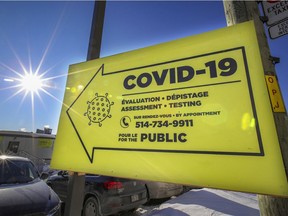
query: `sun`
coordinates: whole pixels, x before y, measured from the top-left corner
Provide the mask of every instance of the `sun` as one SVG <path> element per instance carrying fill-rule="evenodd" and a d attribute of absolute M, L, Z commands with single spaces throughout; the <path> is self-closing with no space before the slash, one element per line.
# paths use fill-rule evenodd
<path fill-rule="evenodd" d="M 21 62 L 20 64 L 22 67 L 22 71 L 18 71 L 7 66 L 3 64 L 0 64 L 3 66 L 16 75 L 17 76 L 8 76 L 3 79 L 7 83 L 8 87 L 0 89 L 1 90 L 8 90 L 12 93 L 4 102 L 8 101 L 18 95 L 22 98 L 19 104 L 20 107 L 25 101 L 27 97 L 30 98 L 31 104 L 31 113 L 32 131 L 36 130 L 35 129 L 35 113 L 37 108 L 35 103 L 36 95 L 43 103 L 42 97 L 42 93 L 46 94 L 58 101 L 59 100 L 48 91 L 49 89 L 53 88 L 53 81 L 54 77 L 45 77 L 48 71 L 48 70 L 44 72 L 40 73 L 40 66 L 34 72 L 31 67 L 28 71 Z"/>
<path fill-rule="evenodd" d="M 42 90 L 44 86 L 44 81 L 40 76 L 35 73 L 31 72 L 29 73 L 25 73 L 25 75 L 19 80 L 20 82 L 20 86 L 22 91 L 26 91 L 26 93 L 32 93 L 30 94 L 38 93 L 40 89 L 41 90 Z"/>

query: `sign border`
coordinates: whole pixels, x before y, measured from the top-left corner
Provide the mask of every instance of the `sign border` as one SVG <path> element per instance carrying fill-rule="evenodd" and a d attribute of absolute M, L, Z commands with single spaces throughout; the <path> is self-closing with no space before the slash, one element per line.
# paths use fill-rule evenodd
<path fill-rule="evenodd" d="M 271 21 L 271 17 L 268 16 L 267 11 L 267 7 L 266 7 L 269 2 L 265 1 L 261 1 L 261 3 L 264 15 L 268 18 L 268 22 L 267 20 L 266 24 L 268 27 L 273 25 L 277 25 L 275 24 L 279 23 L 287 18 L 288 17 L 280 18 L 282 19 L 278 18 L 276 17 L 278 16 L 274 16 L 275 20 L 276 21 Z M 280 1 L 276 1 L 269 4 L 275 4 L 281 2 L 281 0 L 278 0 Z"/>
<path fill-rule="evenodd" d="M 272 38 L 271 33 L 270 29 L 273 28 L 278 25 L 282 23 L 283 22 L 284 22 L 288 21 L 288 18 L 287 18 L 283 20 L 282 20 L 279 22 L 270 26 L 269 25 L 268 31 L 270 39 L 276 39 L 283 36 L 287 35 L 288 33 L 287 33 L 280 35 L 275 36 L 277 37 L 273 37 Z"/>
<path fill-rule="evenodd" d="M 102 75 L 105 76 L 117 73 L 125 72 L 164 64 L 191 59 L 222 53 L 231 51 L 240 50 L 242 53 L 243 60 L 245 68 L 245 72 L 248 85 L 248 89 L 250 97 L 250 100 L 254 117 L 256 121 L 256 125 L 255 125 L 258 141 L 259 148 L 260 152 L 247 152 L 215 151 L 193 150 L 174 150 L 168 149 L 170 150 L 160 149 L 145 149 L 131 148 L 97 147 L 92 147 L 92 156 L 90 156 L 80 135 L 69 113 L 69 111 L 88 86 L 93 80 L 100 71 L 103 73 L 104 64 L 99 68 L 85 87 L 81 93 L 70 106 L 66 111 L 66 113 L 78 137 L 78 138 L 82 145 L 90 161 L 92 164 L 94 157 L 94 150 L 115 151 L 128 151 L 149 152 L 172 153 L 182 153 L 197 154 L 201 154 L 230 155 L 253 156 L 264 156 L 264 150 L 258 120 L 255 104 L 254 97 L 252 89 L 247 58 L 244 46 L 239 47 L 218 51 L 199 55 L 187 57 L 179 59 L 163 62 L 160 63 L 122 70 L 110 72 Z M 159 92 L 161 91 L 152 91 L 150 92 L 140 92 L 143 94 Z M 123 96 L 131 95 L 136 94 L 140 94 L 140 93 L 134 93 L 132 94 L 123 94 Z M 191 88 L 199 87 L 201 86 L 186 87 Z M 169 91 L 167 90 L 160 90 L 163 91 Z M 217 85 L 216 83 L 211 85 Z M 203 86 L 208 86 L 206 85 L 200 85 Z"/>

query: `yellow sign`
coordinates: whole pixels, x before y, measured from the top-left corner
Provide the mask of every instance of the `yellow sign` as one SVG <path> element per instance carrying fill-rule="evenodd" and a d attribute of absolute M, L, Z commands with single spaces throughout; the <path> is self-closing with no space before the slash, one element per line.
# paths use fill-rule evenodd
<path fill-rule="evenodd" d="M 134 51 L 70 66 L 63 106 L 51 164 L 52 168 L 81 172 L 175 183 L 186 185 L 193 185 L 283 196 L 288 196 L 288 187 L 265 80 L 253 22 L 248 22 L 242 24 Z"/>
<path fill-rule="evenodd" d="M 285 107 L 283 102 L 281 93 L 277 80 L 275 76 L 264 76 L 266 77 L 266 81 L 269 92 L 272 108 L 274 112 L 286 112 Z"/>
<path fill-rule="evenodd" d="M 54 140 L 52 139 L 39 138 L 38 145 L 39 147 L 44 148 L 50 148 L 52 145 Z"/>

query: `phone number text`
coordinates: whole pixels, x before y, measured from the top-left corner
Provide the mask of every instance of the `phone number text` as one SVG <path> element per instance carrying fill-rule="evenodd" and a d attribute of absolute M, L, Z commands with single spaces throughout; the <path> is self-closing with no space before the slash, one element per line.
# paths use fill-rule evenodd
<path fill-rule="evenodd" d="M 156 128 L 167 127 L 193 127 L 193 120 L 191 119 L 187 119 L 185 120 L 179 120 L 167 121 L 169 120 L 161 121 L 136 121 L 135 126 L 137 128 L 147 128 L 151 127 L 153 128 L 158 127 Z"/>

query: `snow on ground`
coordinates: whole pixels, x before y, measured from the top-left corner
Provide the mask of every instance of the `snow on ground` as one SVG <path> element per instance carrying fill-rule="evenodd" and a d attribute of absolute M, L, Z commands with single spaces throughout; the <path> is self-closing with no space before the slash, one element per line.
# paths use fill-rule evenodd
<path fill-rule="evenodd" d="M 260 213 L 258 205 L 258 200 L 256 195 L 252 194 L 220 190 L 203 188 L 205 189 L 194 189 L 183 194 L 177 197 L 172 198 L 165 202 L 159 205 L 144 205 L 137 209 L 133 214 L 129 214 L 129 216 L 196 216 L 217 216 L 221 215 L 246 216 L 260 216 Z"/>

